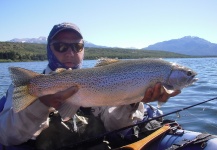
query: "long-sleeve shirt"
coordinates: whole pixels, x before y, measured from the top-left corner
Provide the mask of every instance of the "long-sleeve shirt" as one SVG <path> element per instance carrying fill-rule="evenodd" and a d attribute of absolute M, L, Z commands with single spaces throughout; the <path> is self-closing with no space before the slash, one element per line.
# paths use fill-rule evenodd
<path fill-rule="evenodd" d="M 21 144 L 29 140 L 29 139 L 33 139 L 37 137 L 43 130 L 49 126 L 49 114 L 55 110 L 45 105 L 39 100 L 37 100 L 33 103 L 23 110 L 17 113 L 13 111 L 12 103 L 13 99 L 12 97 L 14 88 L 13 85 L 10 85 L 7 95 L 6 101 L 3 109 L 0 113 L 0 143 L 4 145 L 16 145 Z M 145 109 L 142 103 L 139 103 L 138 107 L 135 108 L 130 105 L 109 107 L 108 106 L 104 107 L 98 107 L 92 108 L 94 111 L 94 116 L 100 117 L 107 131 L 111 131 L 126 126 L 131 125 L 137 122 L 142 120 L 144 115 Z M 50 74 L 51 70 L 48 66 L 45 70 L 45 74 Z"/>

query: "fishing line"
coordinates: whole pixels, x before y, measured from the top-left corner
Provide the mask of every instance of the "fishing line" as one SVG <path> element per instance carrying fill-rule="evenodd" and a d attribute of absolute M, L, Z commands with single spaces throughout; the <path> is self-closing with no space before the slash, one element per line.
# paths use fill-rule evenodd
<path fill-rule="evenodd" d="M 199 117 L 194 114 L 189 112 L 189 110 L 187 110 L 193 117 L 199 120 L 201 120 L 201 124 L 202 123 L 206 124 L 212 127 L 217 129 L 217 125 L 213 125 L 217 123 L 213 122 L 212 122 L 208 120 L 204 120 L 204 117 L 203 119 Z M 208 122 L 205 122 L 206 121 Z"/>
<path fill-rule="evenodd" d="M 214 98 L 206 100 L 202 102 L 182 108 L 175 111 L 170 112 L 163 115 L 157 116 L 159 117 L 154 117 L 144 121 L 139 122 L 135 124 L 125 127 L 115 130 L 108 132 L 106 132 L 96 137 L 93 137 L 76 143 L 70 144 L 66 146 L 61 147 L 64 148 L 69 148 L 76 147 L 83 144 L 88 143 L 99 140 L 105 139 L 107 135 L 108 135 L 119 132 L 126 129 L 131 128 L 138 125 L 143 125 L 141 124 L 147 123 L 153 120 L 156 120 L 169 115 L 180 112 L 184 110 L 186 110 L 193 107 L 200 105 L 204 103 L 206 103 L 210 101 L 216 100 L 217 98 L 217 97 L 214 97 Z"/>
<path fill-rule="evenodd" d="M 196 124 L 198 122 L 200 122 L 200 126 L 207 125 L 205 126 L 209 126 L 209 128 L 213 128 L 215 131 L 217 128 L 217 123 L 214 121 L 210 121 L 209 118 L 204 117 L 206 118 L 199 116 L 202 114 L 200 113 L 205 113 L 204 108 L 198 112 L 193 112 L 193 114 L 190 110 L 190 109 L 182 111 L 182 114 L 181 111 L 178 117 L 176 113 L 176 115 L 173 119 L 173 117 L 171 118 L 167 118 L 165 119 L 174 120 L 178 122 L 181 122 L 182 126 L 185 126 L 183 125 L 191 123 Z M 203 130 L 203 132 L 205 132 L 209 133 L 210 131 Z M 186 118 L 187 116 L 187 120 Z"/>

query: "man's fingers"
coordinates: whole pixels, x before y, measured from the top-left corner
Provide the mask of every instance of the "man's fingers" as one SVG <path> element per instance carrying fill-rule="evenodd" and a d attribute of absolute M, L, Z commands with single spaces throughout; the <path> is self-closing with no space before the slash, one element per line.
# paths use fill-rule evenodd
<path fill-rule="evenodd" d="M 166 94 L 162 94 L 160 98 L 157 100 L 160 102 L 168 102 L 166 101 L 170 98 L 169 94 L 165 93 Z"/>
<path fill-rule="evenodd" d="M 147 103 L 149 102 L 153 95 L 153 89 L 152 88 L 148 88 L 145 93 L 144 98 L 140 101 Z"/>
<path fill-rule="evenodd" d="M 171 97 L 173 97 L 181 93 L 181 91 L 179 90 L 177 90 L 171 93 L 167 93 L 167 91 L 163 88 L 161 83 L 157 83 L 153 88 L 148 88 L 145 93 L 144 98 L 143 97 L 142 102 L 146 102 L 144 103 L 156 101 L 165 102 Z"/>
<path fill-rule="evenodd" d="M 179 90 L 175 91 L 173 93 L 169 94 L 164 91 L 160 98 L 159 97 L 158 101 L 163 102 L 167 102 L 167 100 L 171 97 L 173 97 L 181 93 L 181 91 Z"/>
<path fill-rule="evenodd" d="M 76 86 L 72 86 L 74 87 L 71 87 L 63 91 L 61 91 L 57 93 L 43 96 L 39 98 L 41 102 L 45 104 L 46 106 L 50 107 L 59 108 L 61 106 L 63 102 L 74 94 L 78 91 L 78 87 Z"/>
<path fill-rule="evenodd" d="M 151 101 L 158 99 L 159 99 L 159 95 L 161 95 L 161 85 L 162 84 L 158 83 L 154 86 L 154 91 Z"/>

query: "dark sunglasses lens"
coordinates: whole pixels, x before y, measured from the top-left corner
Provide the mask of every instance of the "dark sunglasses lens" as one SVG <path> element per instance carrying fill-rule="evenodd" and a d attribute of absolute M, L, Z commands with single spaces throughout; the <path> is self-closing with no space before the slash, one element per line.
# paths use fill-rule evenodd
<path fill-rule="evenodd" d="M 84 44 L 82 43 L 76 43 L 74 44 L 75 50 L 77 53 L 82 51 L 84 47 Z"/>
<path fill-rule="evenodd" d="M 67 51 L 68 47 L 65 43 L 53 43 L 53 46 L 55 50 L 61 53 L 62 52 L 63 52 Z"/>
<path fill-rule="evenodd" d="M 82 43 L 74 43 L 70 44 L 66 43 L 54 43 L 52 44 L 55 50 L 61 53 L 66 52 L 67 51 L 69 47 L 74 51 L 77 53 L 82 51 L 84 47 L 84 44 Z"/>

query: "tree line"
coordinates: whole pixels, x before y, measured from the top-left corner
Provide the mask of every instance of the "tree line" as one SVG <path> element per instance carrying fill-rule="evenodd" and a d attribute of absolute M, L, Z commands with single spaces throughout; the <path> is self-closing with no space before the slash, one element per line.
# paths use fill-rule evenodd
<path fill-rule="evenodd" d="M 19 52 L 11 51 L 2 51 L 4 52 L 0 52 L 0 59 L 6 60 L 19 61 L 26 61 L 31 60 L 35 61 L 39 60 L 42 61 L 47 59 L 47 56 L 43 54 L 36 54 L 32 53 L 34 54 L 28 53 L 20 54 Z"/>
<path fill-rule="evenodd" d="M 153 58 L 151 57 L 158 58 L 176 58 L 191 57 L 189 56 L 175 53 L 162 51 L 142 50 L 134 49 L 114 48 L 90 48 L 86 47 L 85 50 L 85 55 L 84 59 L 90 60 L 95 59 L 97 59 L 103 57 L 114 58 L 123 59 L 127 59 L 148 58 Z M 40 61 L 47 60 L 46 49 L 46 44 L 42 44 L 24 43 L 4 42 L 0 42 L 0 60 L 5 61 L 9 60 L 12 61 Z"/>
<path fill-rule="evenodd" d="M 46 45 L 44 44 L 39 44 L 27 43 L 23 43 L 5 42 L 0 42 L 0 60 L 18 61 L 42 61 L 47 59 L 46 52 Z"/>

